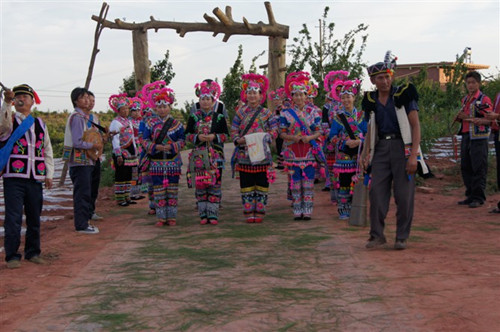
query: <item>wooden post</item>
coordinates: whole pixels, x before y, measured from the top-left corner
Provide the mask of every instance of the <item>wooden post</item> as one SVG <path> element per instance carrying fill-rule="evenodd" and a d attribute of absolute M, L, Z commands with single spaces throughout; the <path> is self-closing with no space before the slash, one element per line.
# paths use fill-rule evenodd
<path fill-rule="evenodd" d="M 281 86 L 283 86 L 285 82 L 286 60 L 286 40 L 282 37 L 269 37 L 268 65 L 269 91 L 274 90 Z M 269 107 L 272 103 L 268 103 Z M 271 107 L 274 111 L 273 107 Z"/>
<path fill-rule="evenodd" d="M 148 52 L 148 47 L 147 30 L 132 30 L 133 44 L 133 55 L 134 63 L 135 81 L 135 85 L 136 91 L 141 90 L 144 85 L 150 83 L 151 79 L 150 68 L 150 64 Z"/>

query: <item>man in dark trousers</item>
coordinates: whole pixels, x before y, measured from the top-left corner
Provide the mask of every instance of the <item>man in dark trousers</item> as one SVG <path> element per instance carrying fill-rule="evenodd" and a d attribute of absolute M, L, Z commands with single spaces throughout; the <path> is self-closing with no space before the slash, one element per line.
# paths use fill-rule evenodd
<path fill-rule="evenodd" d="M 73 185 L 74 226 L 77 232 L 85 234 L 99 234 L 99 229 L 89 223 L 92 216 L 92 173 L 94 169 L 95 162 L 87 156 L 86 150 L 96 148 L 94 149 L 102 148 L 102 143 L 92 143 L 83 141 L 83 136 L 84 132 L 87 128 L 89 117 L 84 110 L 89 110 L 89 95 L 87 89 L 78 87 L 71 92 L 71 100 L 75 109 L 68 118 L 65 131 L 63 160 L 68 160 L 69 172 Z"/>
<path fill-rule="evenodd" d="M 28 261 L 38 264 L 46 264 L 45 260 L 41 257 L 40 228 L 40 215 L 42 211 L 43 199 L 43 181 L 47 190 L 52 187 L 54 168 L 52 148 L 47 127 L 40 118 L 34 118 L 31 114 L 31 107 L 40 101 L 35 91 L 28 84 L 23 84 L 5 91 L 0 113 L 0 141 L 5 144 L 0 151 L 0 168 L 3 172 L 3 182 L 5 206 L 5 220 L 4 224 L 5 232 L 4 244 L 5 250 L 5 258 L 8 268 L 19 268 L 22 255 L 18 251 L 21 240 L 21 232 L 23 209 L 26 216 L 26 224 L 27 228 L 25 238 L 24 258 Z M 17 112 L 12 112 L 12 101 Z"/>
<path fill-rule="evenodd" d="M 467 205 L 471 208 L 477 208 L 484 204 L 486 197 L 485 193 L 488 162 L 488 139 L 490 135 L 490 120 L 486 119 L 485 115 L 491 112 L 492 108 L 491 99 L 480 91 L 481 77 L 478 72 L 473 71 L 466 74 L 465 79 L 466 86 L 468 93 L 462 100 L 462 108 L 456 119 L 461 123 L 461 127 L 458 133 L 462 136 L 460 157 L 462 178 L 466 189 L 465 194 L 466 198 L 458 203 L 460 205 Z"/>
<path fill-rule="evenodd" d="M 415 87 L 410 84 L 398 87 L 392 85 L 395 61 L 388 50 L 385 60 L 369 67 L 368 72 L 371 81 L 376 87 L 375 91 L 365 93 L 362 104 L 365 115 L 369 122 L 368 131 L 362 155 L 363 165 L 366 170 L 371 164 L 370 211 L 370 237 L 366 245 L 368 249 L 380 247 L 386 243 L 384 232 L 385 220 L 389 207 L 391 192 L 393 188 L 397 210 L 396 215 L 397 223 L 396 236 L 394 248 L 399 250 L 406 249 L 414 212 L 415 178 L 415 173 L 417 169 L 417 158 L 419 154 L 420 134 L 420 128 L 417 103 L 418 97 Z"/>

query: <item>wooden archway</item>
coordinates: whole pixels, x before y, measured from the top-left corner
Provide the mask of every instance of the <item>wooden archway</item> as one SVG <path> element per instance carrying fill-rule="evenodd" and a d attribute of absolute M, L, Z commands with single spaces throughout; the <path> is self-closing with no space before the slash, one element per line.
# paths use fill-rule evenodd
<path fill-rule="evenodd" d="M 256 24 L 250 23 L 243 16 L 243 22 L 234 22 L 232 15 L 232 8 L 227 5 L 223 13 L 218 7 L 213 10 L 214 17 L 205 14 L 203 16 L 207 23 L 193 23 L 162 21 L 155 20 L 153 16 L 150 17 L 150 21 L 139 23 L 131 23 L 125 22 L 119 19 L 115 19 L 114 22 L 103 19 L 102 16 L 92 16 L 93 20 L 98 22 L 98 26 L 111 29 L 132 30 L 134 66 L 135 75 L 136 79 L 135 84 L 137 90 L 141 89 L 143 85 L 149 83 L 150 79 L 147 30 L 154 29 L 156 33 L 160 29 L 174 29 L 182 37 L 189 32 L 201 31 L 212 32 L 214 37 L 220 33 L 224 34 L 223 42 L 227 42 L 232 35 L 245 35 L 268 36 L 269 40 L 268 61 L 268 75 L 270 83 L 270 89 L 275 89 L 284 84 L 286 60 L 286 40 L 289 36 L 289 26 L 276 23 L 270 2 L 264 2 L 267 13 L 269 23 L 264 23 L 260 21 Z"/>

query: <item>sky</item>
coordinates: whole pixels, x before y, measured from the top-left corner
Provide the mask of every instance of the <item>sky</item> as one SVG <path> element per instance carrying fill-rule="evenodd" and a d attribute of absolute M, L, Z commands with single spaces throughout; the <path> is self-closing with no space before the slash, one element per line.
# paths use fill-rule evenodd
<path fill-rule="evenodd" d="M 305 22 L 311 32 L 313 40 L 319 40 L 319 21 L 326 5 L 330 7 L 329 20 L 335 23 L 335 36 L 339 39 L 362 23 L 368 25 L 368 39 L 362 60 L 369 65 L 382 60 L 386 51 L 391 50 L 398 58 L 398 64 L 451 61 L 467 47 L 472 49 L 472 63 L 490 65 L 489 69 L 480 71 L 485 75 L 500 75 L 500 2 L 496 0 L 475 1 L 441 0 L 310 1 L 276 0 L 271 2 L 276 22 L 290 26 L 289 46 Z M 93 46 L 96 23 L 90 16 L 99 15 L 102 1 L 86 1 L 0 0 L 0 82 L 9 87 L 24 83 L 31 85 L 38 93 L 42 101 L 38 108 L 43 111 L 72 110 L 70 91 L 77 86 L 84 86 Z M 207 32 L 190 32 L 183 39 L 173 30 L 162 29 L 157 32 L 148 31 L 149 57 L 152 64 L 162 59 L 168 49 L 175 76 L 170 85 L 176 93 L 178 107 L 183 107 L 184 101 L 195 100 L 194 85 L 206 78 L 217 78 L 220 83 L 236 59 L 238 46 L 242 45 L 245 70 L 249 69 L 252 58 L 268 48 L 268 40 L 266 36 L 234 35 L 226 42 L 222 41 L 223 35 L 214 36 Z M 241 23 L 244 16 L 250 23 L 268 22 L 264 1 L 107 1 L 109 8 L 107 19 L 112 21 L 116 18 L 135 23 L 148 21 L 152 15 L 157 20 L 184 22 L 204 22 L 203 13 L 211 15 L 214 8 L 219 7 L 223 12 L 226 5 L 231 6 L 234 20 Z M 110 95 L 118 93 L 124 77 L 129 76 L 133 70 L 132 31 L 104 29 L 99 40 L 99 49 L 90 87 L 97 97 L 95 111 L 105 111 L 109 108 L 107 102 Z M 258 59 L 257 66 L 267 63 L 267 54 Z M 371 87 L 365 74 L 363 87 Z"/>

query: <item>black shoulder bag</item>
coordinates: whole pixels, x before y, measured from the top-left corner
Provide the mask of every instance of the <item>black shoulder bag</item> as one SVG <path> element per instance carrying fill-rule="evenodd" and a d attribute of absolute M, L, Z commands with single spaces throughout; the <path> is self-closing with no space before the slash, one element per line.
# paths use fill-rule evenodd
<path fill-rule="evenodd" d="M 343 125 L 346 130 L 348 135 L 351 140 L 355 140 L 357 139 L 348 122 L 347 119 L 343 113 L 338 113 L 337 115 L 340 119 Z M 343 150 L 342 151 L 352 157 L 358 154 L 359 148 L 359 146 L 354 148 L 349 147 L 346 144 Z"/>

